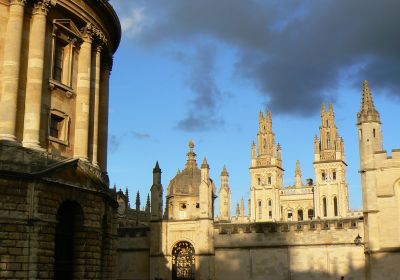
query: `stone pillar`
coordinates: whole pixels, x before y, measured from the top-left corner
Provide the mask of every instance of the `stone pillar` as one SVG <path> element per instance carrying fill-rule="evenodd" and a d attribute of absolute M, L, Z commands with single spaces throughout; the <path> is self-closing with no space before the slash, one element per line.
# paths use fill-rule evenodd
<path fill-rule="evenodd" d="M 86 33 L 83 39 L 84 39 L 80 49 L 78 65 L 77 90 L 76 103 L 75 126 L 74 155 L 74 157 L 86 160 L 88 159 L 89 126 L 90 91 L 91 69 L 92 36 L 89 30 L 85 30 Z"/>
<path fill-rule="evenodd" d="M 100 107 L 99 116 L 99 125 L 98 130 L 99 128 L 98 151 L 98 159 L 101 170 L 105 172 L 107 171 L 107 157 L 108 135 L 108 121 L 109 99 L 109 81 L 112 65 L 112 59 L 108 60 L 110 61 L 106 61 L 102 64 L 101 77 L 99 107 Z"/>
<path fill-rule="evenodd" d="M 46 16 L 50 7 L 50 0 L 44 0 L 35 2 L 32 14 L 32 21 L 30 33 L 27 76 L 24 123 L 23 140 L 23 146 L 27 147 L 40 149 L 40 125 L 42 102 L 43 86 L 44 54 L 46 31 Z"/>
<path fill-rule="evenodd" d="M 101 46 L 97 46 L 95 52 L 95 69 L 93 69 L 94 75 L 94 96 L 93 105 L 94 103 L 93 110 L 94 110 L 93 115 L 93 127 L 92 144 L 91 142 L 92 148 L 92 161 L 93 165 L 97 166 L 98 164 L 98 139 L 99 135 L 98 131 L 99 123 L 99 110 L 100 102 L 99 104 L 100 88 L 100 71 L 101 51 L 102 47 Z"/>
<path fill-rule="evenodd" d="M 4 49 L 3 78 L 2 76 L 3 84 L 0 93 L 0 140 L 16 141 L 16 123 L 17 105 L 19 85 L 19 79 L 21 50 L 22 34 L 24 14 L 24 7 L 27 0 L 11 0 L 9 8 L 9 18 L 6 31 L 6 37 Z"/>

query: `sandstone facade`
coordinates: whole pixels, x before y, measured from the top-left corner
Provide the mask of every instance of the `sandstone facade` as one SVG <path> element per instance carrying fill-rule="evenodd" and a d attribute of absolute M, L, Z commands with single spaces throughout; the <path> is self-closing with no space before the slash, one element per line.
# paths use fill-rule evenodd
<path fill-rule="evenodd" d="M 333 106 L 322 107 L 320 135 L 314 139 L 314 160 L 315 180 L 308 179 L 303 183 L 300 162 L 296 163 L 295 186 L 283 186 L 282 149 L 279 144 L 275 144 L 271 112 L 260 113 L 260 126 L 257 144 L 253 143 L 251 151 L 251 196 L 249 200 L 250 211 L 246 212 L 244 199 L 237 206 L 236 215 L 231 215 L 229 174 L 225 167 L 221 173 L 220 202 L 220 216 L 214 216 L 214 202 L 216 191 L 213 180 L 209 178 L 209 165 L 205 159 L 200 169 L 197 165 L 193 142 L 189 144 L 188 160 L 185 168 L 172 179 L 167 189 L 165 212 L 162 206 L 163 188 L 161 184 L 161 171 L 157 162 L 153 172 L 153 182 L 151 192 L 151 212 L 146 214 L 138 208 L 134 211 L 128 209 L 120 213 L 117 248 L 118 268 L 118 279 L 342 279 L 397 279 L 400 272 L 395 264 L 399 259 L 399 201 L 397 188 L 400 180 L 400 152 L 394 149 L 390 158 L 383 149 L 379 115 L 373 104 L 371 92 L 367 82 L 364 82 L 362 108 L 358 116 L 360 140 L 361 170 L 364 204 L 364 212 L 353 212 L 349 210 L 348 185 L 346 179 L 346 166 L 343 141 L 335 124 Z M 126 195 L 122 205 L 128 204 Z"/>
<path fill-rule="evenodd" d="M 106 163 L 107 157 L 108 82 L 111 68 L 112 56 L 118 46 L 120 38 L 120 23 L 113 9 L 107 1 L 27 0 L 0 0 L 0 279 L 113 279 L 115 264 L 115 236 L 118 228 L 115 217 L 117 208 L 116 193 L 109 189 Z"/>

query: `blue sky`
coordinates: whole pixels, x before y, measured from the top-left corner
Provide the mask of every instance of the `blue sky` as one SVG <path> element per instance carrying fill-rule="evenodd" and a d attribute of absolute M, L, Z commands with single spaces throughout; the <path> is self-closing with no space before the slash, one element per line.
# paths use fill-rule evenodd
<path fill-rule="evenodd" d="M 400 20 L 396 13 L 400 7 L 399 1 L 349 1 L 345 3 L 338 1 L 243 1 L 235 0 L 205 1 L 163 1 L 113 0 L 112 3 L 120 17 L 123 31 L 121 44 L 115 56 L 110 85 L 109 149 L 108 168 L 111 183 L 129 189 L 132 207 L 136 190 L 140 191 L 143 206 L 152 182 L 152 169 L 158 159 L 161 168 L 164 191 L 179 168 L 184 169 L 189 139 L 195 140 L 198 163 L 206 156 L 211 169 L 211 175 L 219 189 L 221 171 L 225 163 L 229 172 L 232 191 L 232 210 L 243 195 L 247 202 L 250 188 L 249 170 L 252 141 L 256 141 L 259 111 L 272 110 L 273 126 L 277 142 L 281 143 L 286 186 L 294 183 L 295 160 L 300 159 L 304 178 L 314 178 L 313 162 L 313 138 L 319 131 L 321 102 L 333 102 L 338 129 L 345 142 L 351 208 L 362 207 L 356 120 L 356 114 L 360 108 L 363 79 L 369 80 L 377 109 L 381 113 L 385 150 L 400 148 L 398 123 L 400 104 L 400 53 L 399 32 Z"/>

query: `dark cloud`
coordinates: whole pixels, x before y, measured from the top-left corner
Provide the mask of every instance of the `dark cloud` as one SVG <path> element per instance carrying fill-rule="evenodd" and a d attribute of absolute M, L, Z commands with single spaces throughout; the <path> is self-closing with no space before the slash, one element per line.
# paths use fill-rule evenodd
<path fill-rule="evenodd" d="M 368 79 L 375 93 L 385 90 L 395 96 L 400 97 L 400 84 L 399 80 L 400 68 L 400 15 L 400 1 L 396 0 L 308 1 L 299 1 L 295 0 L 281 1 L 204 0 L 200 1 L 171 0 L 166 4 L 160 0 L 143 2 L 145 17 L 150 20 L 136 37 L 137 43 L 147 47 L 173 46 L 186 54 L 188 48 L 196 46 L 200 40 L 206 38 L 222 46 L 229 46 L 237 52 L 236 62 L 233 71 L 236 77 L 250 81 L 265 96 L 269 107 L 277 113 L 307 116 L 318 112 L 322 101 L 327 99 L 334 100 L 337 94 L 337 87 L 343 78 L 360 87 L 363 80 Z M 216 51 L 199 50 L 199 56 L 190 61 L 191 73 L 187 84 L 195 94 L 192 105 L 198 104 L 204 117 L 208 109 L 212 121 L 220 91 L 216 85 L 215 70 Z M 177 126 L 185 127 L 185 123 L 200 123 L 199 115 L 188 113 L 188 117 Z"/>
<path fill-rule="evenodd" d="M 112 134 L 109 137 L 109 142 L 108 146 L 109 146 L 108 148 L 111 153 L 115 153 L 118 149 L 120 145 L 120 141 L 116 135 Z"/>
<path fill-rule="evenodd" d="M 191 131 L 208 130 L 223 124 L 223 121 L 218 118 L 216 109 L 222 97 L 221 92 L 218 87 L 215 78 L 215 58 L 217 54 L 217 49 L 211 45 L 203 45 L 196 48 L 194 54 L 188 54 L 181 52 L 174 53 L 174 58 L 181 63 L 187 68 L 187 74 L 185 78 L 185 83 L 194 95 L 190 100 L 189 106 L 186 117 L 178 122 L 176 128 L 186 131 Z"/>

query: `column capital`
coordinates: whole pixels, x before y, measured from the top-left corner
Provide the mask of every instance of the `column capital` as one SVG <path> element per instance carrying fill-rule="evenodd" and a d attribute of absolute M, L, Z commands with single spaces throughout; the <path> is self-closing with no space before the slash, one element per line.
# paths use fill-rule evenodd
<path fill-rule="evenodd" d="M 98 44 L 100 45 L 101 44 L 105 46 L 107 44 L 107 40 L 106 37 L 102 31 L 96 27 L 91 23 L 87 23 L 87 25 L 83 28 L 82 29 L 82 33 L 87 36 L 90 36 L 91 41 L 92 40 L 96 39 L 97 43 Z"/>
<path fill-rule="evenodd" d="M 51 6 L 53 6 L 56 4 L 56 0 L 35 0 L 33 4 L 34 4 L 32 13 L 34 14 L 32 15 L 47 15 L 49 10 L 50 10 Z"/>
<path fill-rule="evenodd" d="M 24 6 L 26 4 L 27 0 L 10 0 L 10 5 L 20 5 Z"/>

